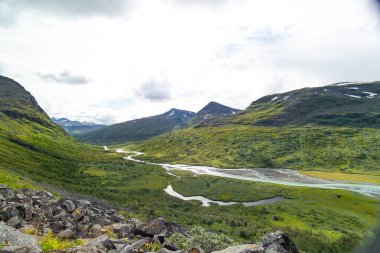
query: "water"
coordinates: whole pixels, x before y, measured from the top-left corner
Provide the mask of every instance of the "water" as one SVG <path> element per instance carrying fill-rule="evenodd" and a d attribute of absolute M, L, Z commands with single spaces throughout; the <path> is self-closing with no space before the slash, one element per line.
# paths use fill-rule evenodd
<path fill-rule="evenodd" d="M 202 202 L 202 206 L 206 207 L 210 206 L 210 203 L 216 204 L 222 206 L 229 206 L 237 204 L 241 204 L 247 207 L 254 206 L 263 205 L 273 203 L 279 201 L 287 199 L 281 196 L 277 196 L 273 198 L 252 202 L 227 202 L 217 201 L 211 200 L 202 196 L 194 196 L 186 197 L 177 192 L 176 193 L 170 184 L 163 190 L 169 195 L 186 201 L 195 200 Z"/>
<path fill-rule="evenodd" d="M 162 166 L 168 173 L 172 170 L 182 170 L 189 171 L 195 174 L 202 175 L 209 175 L 227 178 L 270 183 L 292 186 L 298 186 L 328 189 L 338 189 L 347 190 L 360 193 L 364 195 L 380 199 L 380 185 L 360 183 L 351 183 L 340 181 L 328 180 L 324 180 L 300 174 L 296 171 L 287 169 L 275 169 L 255 168 L 249 169 L 245 168 L 233 169 L 223 169 L 205 166 L 197 166 L 178 164 L 173 165 L 160 163 L 154 163 L 142 161 L 134 158 L 136 156 L 144 154 L 140 152 L 126 152 L 119 148 L 116 152 L 123 153 L 132 153 L 124 158 L 136 162 Z"/>

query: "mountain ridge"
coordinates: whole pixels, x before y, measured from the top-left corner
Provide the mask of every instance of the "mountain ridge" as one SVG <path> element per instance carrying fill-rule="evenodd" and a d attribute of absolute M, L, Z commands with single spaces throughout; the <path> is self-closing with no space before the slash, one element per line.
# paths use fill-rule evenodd
<path fill-rule="evenodd" d="M 90 122 L 87 122 L 73 121 L 67 118 L 58 118 L 52 117 L 51 120 L 55 123 L 59 125 L 67 132 L 71 135 L 73 135 L 87 132 L 101 128 L 108 126 L 106 125 L 98 124 Z"/>
<path fill-rule="evenodd" d="M 311 88 L 303 88 L 282 93 L 276 93 L 262 97 L 252 102 L 249 107 L 239 114 L 232 117 L 211 120 L 204 122 L 203 126 L 231 124 L 267 126 L 303 125 L 310 124 L 336 126 L 373 127 L 377 128 L 380 127 L 380 81 L 368 83 L 343 83 Z"/>

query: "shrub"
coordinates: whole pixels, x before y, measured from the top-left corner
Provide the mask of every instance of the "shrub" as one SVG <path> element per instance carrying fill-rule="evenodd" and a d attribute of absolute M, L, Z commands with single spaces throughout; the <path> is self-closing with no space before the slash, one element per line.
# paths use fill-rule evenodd
<path fill-rule="evenodd" d="M 41 248 L 44 252 L 54 250 L 60 250 L 82 245 L 83 245 L 82 239 L 78 239 L 74 241 L 66 240 L 59 239 L 57 236 L 55 236 L 49 231 L 46 235 L 40 238 L 39 243 L 39 244 Z"/>
<path fill-rule="evenodd" d="M 188 238 L 181 234 L 177 233 L 171 236 L 167 241 L 174 244 L 183 249 L 189 250 L 193 247 L 197 246 L 201 248 L 206 252 L 210 252 L 224 249 L 233 244 L 233 240 L 223 234 L 219 234 L 212 232 L 208 231 L 205 229 L 199 226 L 192 228 L 189 232 Z"/>

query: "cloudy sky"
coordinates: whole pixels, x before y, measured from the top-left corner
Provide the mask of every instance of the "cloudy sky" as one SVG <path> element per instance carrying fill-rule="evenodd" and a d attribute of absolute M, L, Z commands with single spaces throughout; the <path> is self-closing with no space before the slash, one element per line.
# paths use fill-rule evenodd
<path fill-rule="evenodd" d="M 320 0 L 316 1 L 294 0 L 75 0 L 0 0 L 0 74 L 13 78 L 31 92 L 50 116 L 102 123 L 113 123 L 161 113 L 173 107 L 181 109 L 196 111 L 212 100 L 237 108 L 245 108 L 254 100 L 264 95 L 309 86 L 318 86 L 343 81 L 365 81 L 380 80 L 380 18 L 373 0 Z"/>

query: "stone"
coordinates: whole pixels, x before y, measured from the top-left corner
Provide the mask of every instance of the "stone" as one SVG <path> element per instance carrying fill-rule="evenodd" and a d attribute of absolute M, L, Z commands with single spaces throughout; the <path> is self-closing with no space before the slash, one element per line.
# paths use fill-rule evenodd
<path fill-rule="evenodd" d="M 169 250 L 172 251 L 176 251 L 181 250 L 174 244 L 166 244 L 165 243 L 164 248 Z"/>
<path fill-rule="evenodd" d="M 165 222 L 163 218 L 159 218 L 153 219 L 149 221 L 138 226 L 134 231 L 135 234 L 147 237 L 152 237 L 153 239 L 154 235 L 157 235 L 167 237 L 177 232 L 182 234 L 186 234 L 186 232 L 185 228 L 175 223 Z"/>
<path fill-rule="evenodd" d="M 264 249 L 264 252 L 273 253 L 277 252 L 279 253 L 283 252 L 292 253 L 299 253 L 299 252 L 296 246 L 290 239 L 286 234 L 281 231 L 277 231 L 273 233 L 269 233 L 263 236 L 261 240 L 261 245 Z M 280 251 L 282 247 L 284 251 Z"/>
<path fill-rule="evenodd" d="M 178 250 L 174 251 L 164 248 L 162 248 L 158 250 L 157 253 L 187 253 L 187 251 L 185 250 Z"/>
<path fill-rule="evenodd" d="M 26 208 L 24 214 L 24 219 L 25 221 L 29 221 L 33 219 L 33 213 L 31 208 Z"/>
<path fill-rule="evenodd" d="M 134 229 L 134 225 L 130 224 L 120 223 L 116 223 L 111 226 L 113 232 L 118 235 L 118 238 L 122 238 L 127 237 L 130 232 Z"/>
<path fill-rule="evenodd" d="M 72 229 L 68 228 L 64 230 L 63 230 L 58 233 L 58 237 L 62 239 L 69 239 L 74 237 L 75 236 L 75 232 Z"/>
<path fill-rule="evenodd" d="M 194 247 L 192 248 L 187 252 L 192 253 L 205 253 L 203 249 L 199 247 Z"/>
<path fill-rule="evenodd" d="M 11 218 L 7 221 L 7 225 L 17 229 L 21 227 L 22 224 L 21 221 L 18 216 L 15 216 Z"/>
<path fill-rule="evenodd" d="M 6 204 L 6 198 L 4 197 L 0 194 L 0 208 L 4 207 Z"/>
<path fill-rule="evenodd" d="M 212 253 L 239 253 L 246 252 L 244 253 L 253 252 L 253 250 L 257 250 L 258 248 L 259 247 L 255 244 L 242 244 L 244 245 L 231 246 L 225 249 L 219 251 L 215 251 Z M 263 250 L 262 247 L 261 249 Z M 258 250 L 257 252 L 259 252 Z"/>
<path fill-rule="evenodd" d="M 73 201 L 68 199 L 62 199 L 59 201 L 59 205 L 65 210 L 71 213 L 72 212 L 74 211 L 76 207 Z"/>
<path fill-rule="evenodd" d="M 146 245 L 147 241 L 148 240 L 142 239 L 130 245 L 126 245 L 118 250 L 117 249 L 117 253 L 134 253 L 145 252 L 144 248 L 143 250 L 145 243 Z"/>
<path fill-rule="evenodd" d="M 41 248 L 39 246 L 36 239 L 32 236 L 30 235 L 26 235 L 21 232 L 14 229 L 6 225 L 2 222 L 0 222 L 0 242 L 7 242 L 7 244 L 1 249 L 5 251 L 22 252 L 29 252 L 27 251 L 41 252 Z"/>

